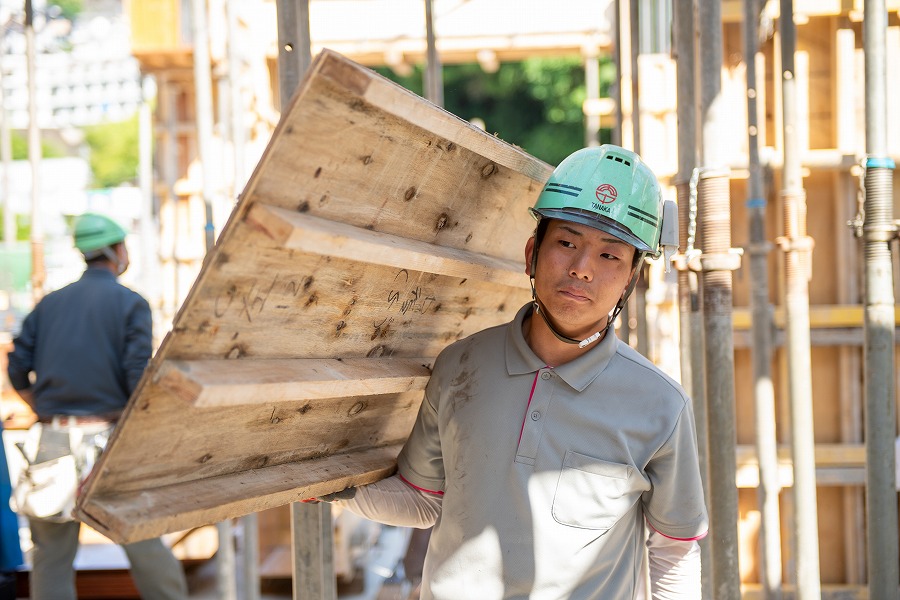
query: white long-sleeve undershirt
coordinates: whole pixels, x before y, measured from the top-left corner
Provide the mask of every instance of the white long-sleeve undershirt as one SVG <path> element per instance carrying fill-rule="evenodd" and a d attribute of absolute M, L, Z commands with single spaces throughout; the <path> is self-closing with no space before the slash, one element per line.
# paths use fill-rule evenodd
<path fill-rule="evenodd" d="M 337 501 L 341 506 L 364 518 L 389 525 L 425 529 L 434 524 L 441 510 L 442 495 L 419 490 L 406 483 L 398 474 L 374 483 L 359 487 L 353 499 Z M 700 577 L 701 569 L 699 544 L 695 541 L 678 540 L 667 537 L 651 528 L 647 542 L 648 551 L 651 600 L 698 600 L 701 596 Z"/>

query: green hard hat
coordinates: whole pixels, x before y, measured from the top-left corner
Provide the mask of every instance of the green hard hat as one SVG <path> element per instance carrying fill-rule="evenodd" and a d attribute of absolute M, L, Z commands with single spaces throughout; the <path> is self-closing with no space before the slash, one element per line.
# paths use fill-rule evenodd
<path fill-rule="evenodd" d="M 551 175 L 530 212 L 535 219 L 550 218 L 574 222 L 596 228 L 632 245 L 640 252 L 648 253 L 655 257 L 659 256 L 663 203 L 660 185 L 656 177 L 637 154 L 618 146 L 608 144 L 576 151 L 561 162 Z"/>
<path fill-rule="evenodd" d="M 124 241 L 127 234 L 124 228 L 108 217 L 95 213 L 85 213 L 77 218 L 74 224 L 74 231 L 73 235 L 75 247 L 84 254 L 107 247 Z"/>

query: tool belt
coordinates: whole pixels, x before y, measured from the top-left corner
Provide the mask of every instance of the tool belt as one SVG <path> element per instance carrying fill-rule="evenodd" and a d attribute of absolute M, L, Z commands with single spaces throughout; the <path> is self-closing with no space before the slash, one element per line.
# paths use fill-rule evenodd
<path fill-rule="evenodd" d="M 20 473 L 13 490 L 10 502 L 12 509 L 19 514 L 32 518 L 61 522 L 74 520 L 73 512 L 79 485 L 89 474 L 105 446 L 115 423 L 102 417 L 84 417 L 63 415 L 39 420 L 29 429 L 24 442 L 15 443 L 25 460 L 25 466 Z"/>

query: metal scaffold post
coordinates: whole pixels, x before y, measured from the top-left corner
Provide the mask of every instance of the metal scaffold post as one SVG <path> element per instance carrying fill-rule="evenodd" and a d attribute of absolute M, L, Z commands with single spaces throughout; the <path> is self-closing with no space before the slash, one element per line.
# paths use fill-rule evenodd
<path fill-rule="evenodd" d="M 698 274 L 688 268 L 688 259 L 697 253 L 694 247 L 696 227 L 696 197 L 690 185 L 691 175 L 697 163 L 698 152 L 697 133 L 697 107 L 695 102 L 697 87 L 695 72 L 696 55 L 695 48 L 695 9 L 693 0 L 676 0 L 673 12 L 673 53 L 677 75 L 678 171 L 675 178 L 679 219 L 679 254 L 676 260 L 679 313 L 681 383 L 692 399 L 697 433 L 700 468 L 706 502 L 709 507 L 708 449 L 707 420 L 703 366 L 703 343 Z M 709 536 L 700 541 L 702 570 L 701 575 L 702 600 L 712 600 L 712 572 L 714 567 L 711 542 Z"/>
<path fill-rule="evenodd" d="M 744 37 L 747 90 L 749 177 L 746 205 L 750 218 L 749 224 L 752 327 L 752 353 L 756 441 L 759 474 L 758 499 L 761 516 L 759 554 L 761 560 L 760 579 L 765 599 L 780 600 L 782 596 L 782 565 L 779 496 L 781 489 L 778 471 L 775 395 L 772 376 L 773 338 L 773 314 L 769 299 L 768 260 L 772 245 L 767 241 L 765 221 L 767 204 L 763 184 L 759 154 L 756 58 L 758 51 L 759 0 L 744 0 Z"/>
<path fill-rule="evenodd" d="M 41 139 L 37 116 L 36 67 L 36 46 L 34 26 L 34 11 L 31 0 L 25 0 L 25 28 L 28 99 L 28 157 L 31 168 L 31 242 L 32 270 L 31 277 L 33 301 L 36 305 L 43 296 L 46 274 L 44 266 L 44 228 L 41 205 L 40 167 L 41 157 Z"/>
<path fill-rule="evenodd" d="M 866 490 L 867 534 L 869 598 L 898 598 L 898 510 L 895 471 L 894 441 L 896 434 L 896 414 L 894 382 L 894 339 L 895 317 L 893 271 L 890 243 L 897 237 L 897 227 L 893 220 L 893 178 L 894 162 L 887 154 L 886 32 L 887 16 L 884 0 L 866 0 L 863 26 L 865 61 L 866 148 L 864 213 L 861 230 L 865 259 L 865 311 L 864 334 L 865 387 Z"/>
<path fill-rule="evenodd" d="M 791 444 L 793 467 L 794 527 L 796 546 L 796 574 L 797 596 L 799 600 L 812 600 L 821 598 L 819 556 L 814 428 L 813 419 L 809 301 L 808 283 L 811 277 L 813 239 L 807 235 L 806 218 L 806 195 L 803 187 L 798 138 L 797 84 L 794 69 L 794 55 L 796 44 L 796 30 L 793 20 L 793 0 L 782 0 L 779 26 L 781 42 L 784 160 L 781 195 L 783 204 L 784 232 L 778 242 L 784 254 L 785 274 L 785 315 L 786 322 Z"/>
<path fill-rule="evenodd" d="M 701 169 L 696 170 L 697 210 L 702 252 L 693 268 L 700 270 L 701 308 L 702 312 L 705 386 L 709 456 L 710 533 L 714 567 L 712 575 L 713 597 L 717 600 L 738 600 L 741 596 L 738 541 L 738 497 L 736 485 L 736 417 L 733 351 L 722 352 L 733 347 L 732 298 L 732 270 L 739 267 L 739 256 L 731 249 L 730 170 L 724 166 L 726 159 L 725 137 L 721 133 L 727 118 L 722 86 L 723 42 L 721 3 L 715 0 L 700 0 L 698 6 L 699 56 L 700 77 Z"/>

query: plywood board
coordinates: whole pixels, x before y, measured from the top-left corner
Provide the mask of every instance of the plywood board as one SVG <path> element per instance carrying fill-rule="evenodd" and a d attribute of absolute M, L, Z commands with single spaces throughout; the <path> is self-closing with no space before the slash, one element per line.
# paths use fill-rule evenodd
<path fill-rule="evenodd" d="M 235 209 L 129 404 L 78 505 L 79 517 L 117 542 L 129 542 L 246 514 L 383 478 L 394 471 L 396 456 L 413 423 L 433 359 L 448 343 L 509 319 L 531 297 L 524 269 L 524 245 L 534 226 L 528 212 L 552 168 L 334 52 L 319 54 L 283 117 Z"/>

